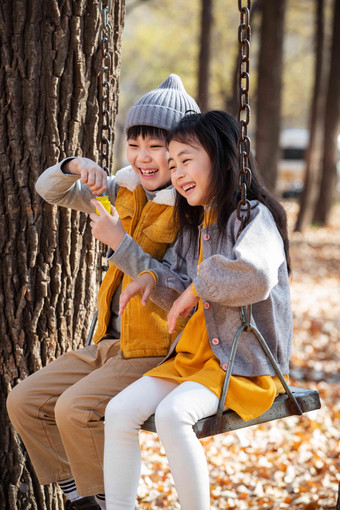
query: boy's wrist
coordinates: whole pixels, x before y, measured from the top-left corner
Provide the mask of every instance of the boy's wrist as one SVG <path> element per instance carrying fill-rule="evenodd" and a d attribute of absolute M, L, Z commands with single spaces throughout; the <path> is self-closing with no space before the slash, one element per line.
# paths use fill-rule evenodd
<path fill-rule="evenodd" d="M 77 158 L 73 157 L 69 157 L 62 162 L 61 167 L 60 167 L 62 172 L 66 174 L 70 174 L 74 175 L 78 173 L 73 171 L 72 172 L 72 167 L 70 167 L 71 162 L 75 160 Z"/>
<path fill-rule="evenodd" d="M 122 231 L 115 235 L 109 240 L 108 245 L 114 252 L 117 251 L 118 248 L 122 242 L 125 236 L 125 231 Z"/>
<path fill-rule="evenodd" d="M 157 277 L 155 273 L 153 271 L 149 270 L 146 270 L 139 273 L 138 277 L 142 276 L 143 275 L 150 275 L 150 282 L 152 277 L 155 286 L 156 288 L 157 282 Z"/>

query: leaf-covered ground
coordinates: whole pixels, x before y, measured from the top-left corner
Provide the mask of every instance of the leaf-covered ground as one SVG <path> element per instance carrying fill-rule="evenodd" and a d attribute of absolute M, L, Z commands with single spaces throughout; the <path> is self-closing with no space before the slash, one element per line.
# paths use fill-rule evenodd
<path fill-rule="evenodd" d="M 340 477 L 340 248 L 340 204 L 333 209 L 330 225 L 326 228 L 309 228 L 303 235 L 291 232 L 291 249 L 293 268 L 291 291 L 294 319 L 294 344 L 291 362 L 291 385 L 318 389 L 322 402 L 322 408 L 300 417 L 291 417 L 266 424 L 216 436 L 202 441 L 209 464 L 211 488 L 211 507 L 215 509 L 289 509 L 294 510 L 334 509 Z M 142 432 L 141 439 L 143 461 L 142 476 L 138 494 L 139 508 L 145 510 L 164 508 L 175 510 L 180 509 L 164 451 L 155 434 Z M 292 228 L 297 209 L 296 203 L 286 202 L 286 206 Z"/>

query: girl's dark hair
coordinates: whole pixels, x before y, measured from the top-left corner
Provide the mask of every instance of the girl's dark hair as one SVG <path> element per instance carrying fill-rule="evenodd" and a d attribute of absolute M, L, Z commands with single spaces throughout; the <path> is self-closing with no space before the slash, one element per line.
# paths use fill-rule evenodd
<path fill-rule="evenodd" d="M 147 136 L 154 137 L 155 137 L 166 140 L 168 133 L 168 131 L 164 129 L 152 126 L 137 125 L 130 127 L 127 131 L 127 139 L 131 139 L 136 140 L 139 135 L 141 135 L 144 140 Z"/>
<path fill-rule="evenodd" d="M 172 141 L 195 146 L 199 143 L 209 155 L 212 165 L 212 176 L 211 189 L 209 189 L 211 210 L 217 210 L 217 224 L 221 236 L 230 216 L 235 209 L 240 199 L 240 191 L 238 186 L 239 178 L 239 156 L 238 152 L 239 124 L 230 114 L 222 111 L 210 111 L 206 113 L 187 114 L 169 133 L 166 140 L 168 145 Z M 284 208 L 269 192 L 265 187 L 254 157 L 250 153 L 248 163 L 252 176 L 251 183 L 246 196 L 250 200 L 257 200 L 267 206 L 274 218 L 275 222 L 283 240 L 288 270 L 290 273 L 290 263 L 287 218 Z M 190 206 L 185 198 L 176 192 L 175 220 L 181 229 L 185 228 L 189 230 L 191 237 L 191 241 L 197 245 L 198 227 L 203 220 L 204 210 L 202 206 Z"/>

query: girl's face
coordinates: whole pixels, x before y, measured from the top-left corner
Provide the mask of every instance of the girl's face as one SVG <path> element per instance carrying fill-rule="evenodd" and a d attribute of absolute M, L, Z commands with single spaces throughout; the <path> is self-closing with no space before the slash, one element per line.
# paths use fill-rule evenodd
<path fill-rule="evenodd" d="M 187 202 L 192 206 L 206 206 L 209 202 L 212 171 L 212 164 L 209 155 L 205 150 L 198 142 L 194 146 L 185 144 L 175 141 L 171 141 L 169 145 L 169 150 L 170 156 L 169 163 L 169 167 L 171 171 L 171 180 L 173 185 L 180 194 L 187 199 Z"/>
<path fill-rule="evenodd" d="M 127 141 L 127 159 L 140 180 L 143 187 L 150 191 L 156 190 L 170 184 L 170 174 L 168 162 L 169 154 L 165 144 L 165 140 L 152 136 L 143 137 L 140 135 L 135 139 L 129 138 Z"/>

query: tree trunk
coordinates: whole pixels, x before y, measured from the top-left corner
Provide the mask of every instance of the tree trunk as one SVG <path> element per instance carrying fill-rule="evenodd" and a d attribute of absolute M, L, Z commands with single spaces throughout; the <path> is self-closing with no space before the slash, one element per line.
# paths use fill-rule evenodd
<path fill-rule="evenodd" d="M 281 110 L 282 61 L 283 49 L 283 34 L 286 0 L 275 1 L 269 0 L 262 0 L 262 17 L 260 49 L 258 71 L 257 100 L 256 143 L 256 158 L 262 175 L 267 186 L 271 190 L 275 190 L 277 175 Z"/>
<path fill-rule="evenodd" d="M 1 166 L 0 187 L 0 232 L 1 254 L 0 281 L 0 397 L 1 401 L 0 432 L 2 439 L 0 502 L 0 510 L 55 509 L 63 508 L 61 495 L 56 486 L 40 486 L 20 440 L 10 424 L 5 408 L 6 397 L 14 385 L 64 352 L 81 346 L 84 342 L 94 308 L 101 263 L 97 246 L 92 237 L 86 215 L 51 206 L 41 200 L 35 192 L 35 183 L 42 170 L 68 155 L 81 154 L 99 161 L 96 145 L 99 104 L 99 76 L 101 68 L 101 48 L 99 41 L 101 18 L 97 0 L 30 0 L 3 0 L 0 11 L 1 60 L 0 65 L 0 162 Z M 113 38 L 110 44 L 114 50 L 111 93 L 113 100 L 111 106 L 113 122 L 117 104 L 121 35 L 124 18 L 124 0 L 115 0 L 110 18 Z"/>
<path fill-rule="evenodd" d="M 199 61 L 198 93 L 198 104 L 203 112 L 209 110 L 209 92 L 210 70 L 210 62 L 211 54 L 210 50 L 211 42 L 211 33 L 213 21 L 212 12 L 212 0 L 202 0 L 201 23 L 200 48 Z"/>
<path fill-rule="evenodd" d="M 307 225 L 311 224 L 318 194 L 319 179 L 322 166 L 322 131 L 324 111 L 324 95 L 323 64 L 324 42 L 324 0 L 316 0 L 316 16 L 315 33 L 316 49 L 315 70 L 314 75 L 315 77 L 311 108 L 310 129 L 310 135 L 308 147 L 306 154 L 306 171 L 304 181 L 304 185 L 300 200 L 300 207 L 297 220 L 295 227 L 295 231 L 302 231 Z"/>
<path fill-rule="evenodd" d="M 339 131 L 340 113 L 340 67 L 339 63 L 340 41 L 340 0 L 334 0 L 333 33 L 331 54 L 330 69 L 326 102 L 325 114 L 323 158 L 323 168 L 318 200 L 315 208 L 313 220 L 315 223 L 323 225 L 327 223 L 331 209 L 334 197 L 334 191 L 336 186 L 337 170 L 336 166 L 337 162 L 337 139 Z"/>

